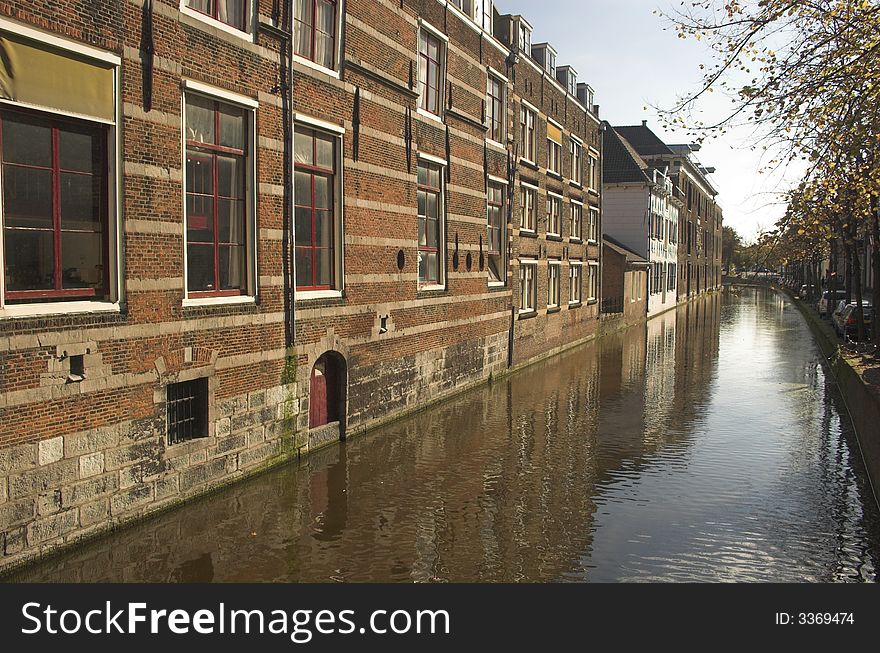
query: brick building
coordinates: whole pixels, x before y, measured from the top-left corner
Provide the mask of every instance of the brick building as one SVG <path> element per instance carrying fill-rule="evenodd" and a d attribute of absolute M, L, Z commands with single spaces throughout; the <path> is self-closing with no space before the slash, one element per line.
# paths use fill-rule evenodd
<path fill-rule="evenodd" d="M 0 569 L 365 429 L 516 366 L 592 337 L 598 324 L 601 136 L 591 91 L 570 67 L 557 67 L 551 46 L 531 44 L 531 25 L 521 16 L 502 16 L 490 2 L 419 0 L 97 0 L 89 3 L 19 0 L 0 5 L 0 159 L 2 167 L 0 321 Z"/>

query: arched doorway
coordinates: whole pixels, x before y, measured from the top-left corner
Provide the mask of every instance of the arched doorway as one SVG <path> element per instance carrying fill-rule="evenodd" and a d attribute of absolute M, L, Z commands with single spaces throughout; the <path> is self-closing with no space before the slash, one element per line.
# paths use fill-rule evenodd
<path fill-rule="evenodd" d="M 309 395 L 309 429 L 312 430 L 338 424 L 340 438 L 344 438 L 345 428 L 347 373 L 345 360 L 338 352 L 327 352 L 318 359 L 311 371 Z"/>

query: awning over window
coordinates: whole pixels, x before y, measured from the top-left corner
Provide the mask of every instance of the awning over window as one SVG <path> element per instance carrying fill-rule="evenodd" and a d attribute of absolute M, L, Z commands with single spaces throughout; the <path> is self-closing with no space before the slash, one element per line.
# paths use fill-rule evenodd
<path fill-rule="evenodd" d="M 96 118 L 107 121 L 115 121 L 114 92 L 114 67 L 110 64 L 88 60 L 54 49 L 5 31 L 0 30 L 0 98 L 35 106 L 48 108 Z"/>
<path fill-rule="evenodd" d="M 557 143 L 561 145 L 563 141 L 562 130 L 553 123 L 548 121 L 547 125 L 547 129 L 548 139 L 552 140 Z"/>

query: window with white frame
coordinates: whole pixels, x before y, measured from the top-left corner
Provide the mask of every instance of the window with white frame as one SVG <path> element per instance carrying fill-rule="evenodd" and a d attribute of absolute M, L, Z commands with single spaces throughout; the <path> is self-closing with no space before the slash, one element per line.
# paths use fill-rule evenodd
<path fill-rule="evenodd" d="M 442 107 L 442 98 L 444 82 L 444 72 L 443 67 L 445 43 L 441 38 L 423 26 L 419 34 L 419 107 L 426 112 L 440 116 Z"/>
<path fill-rule="evenodd" d="M 600 184 L 599 173 L 600 171 L 598 158 L 591 153 L 589 156 L 589 167 L 588 171 L 589 177 L 589 189 L 598 192 Z"/>
<path fill-rule="evenodd" d="M 537 261 L 533 259 L 520 259 L 519 274 L 520 295 L 519 308 L 519 313 L 530 313 L 536 311 L 537 299 L 537 286 L 536 281 Z"/>
<path fill-rule="evenodd" d="M 486 104 L 488 127 L 488 138 L 499 143 L 503 143 L 505 135 L 506 113 L 505 92 L 505 82 L 496 75 L 489 73 L 487 84 L 487 104 Z"/>
<path fill-rule="evenodd" d="M 548 308 L 558 308 L 560 303 L 560 280 L 561 262 L 557 260 L 550 260 L 548 263 L 548 299 L 547 304 Z"/>
<path fill-rule="evenodd" d="M 573 240 L 581 240 L 583 236 L 582 227 L 583 205 L 573 201 L 571 202 L 570 227 L 569 237 Z"/>
<path fill-rule="evenodd" d="M 547 229 L 548 235 L 560 236 L 561 232 L 561 220 L 562 198 L 558 196 L 548 194 L 546 205 Z"/>
<path fill-rule="evenodd" d="M 593 301 L 598 299 L 599 291 L 599 268 L 598 263 L 591 262 L 588 267 L 589 268 L 588 289 L 588 300 Z"/>
<path fill-rule="evenodd" d="M 490 283 L 504 283 L 506 279 L 505 255 L 506 249 L 505 245 L 506 205 L 505 197 L 506 191 L 506 186 L 496 182 L 490 182 L 488 187 L 487 210 L 487 265 Z"/>
<path fill-rule="evenodd" d="M 569 304 L 577 304 L 581 303 L 582 299 L 583 271 L 583 262 L 579 260 L 571 260 L 569 264 Z"/>
<path fill-rule="evenodd" d="M 56 47 L 46 47 L 42 33 L 33 32 L 33 39 L 0 29 L 0 40 L 4 54 L 0 62 L 0 79 L 15 82 L 0 100 L 0 163 L 2 182 L 0 270 L 2 274 L 0 306 L 31 305 L 58 302 L 111 302 L 119 299 L 115 257 L 118 222 L 116 206 L 116 83 L 118 63 L 65 53 L 59 39 Z M 96 56 L 111 56 L 95 51 Z"/>
<path fill-rule="evenodd" d="M 554 123 L 548 121 L 547 126 L 548 154 L 548 163 L 547 165 L 548 171 L 558 175 L 562 175 L 562 146 L 563 138 L 562 129 Z"/>
<path fill-rule="evenodd" d="M 494 4 L 493 0 L 482 0 L 482 26 L 489 34 L 493 34 L 494 20 Z"/>
<path fill-rule="evenodd" d="M 185 95 L 186 185 L 186 238 L 187 296 L 191 298 L 245 295 L 252 294 L 252 261 L 250 243 L 253 236 L 253 213 L 252 206 L 254 194 L 253 161 L 250 145 L 254 110 L 188 90 Z"/>
<path fill-rule="evenodd" d="M 572 138 L 570 142 L 570 179 L 578 185 L 582 184 L 583 178 L 582 155 L 582 146 L 580 142 Z"/>
<path fill-rule="evenodd" d="M 536 138 L 536 113 L 525 105 L 521 105 L 520 120 L 520 136 L 521 156 L 528 161 L 532 163 L 536 163 L 537 154 L 536 149 L 537 145 Z"/>
<path fill-rule="evenodd" d="M 338 2 L 334 0 L 294 0 L 294 51 L 296 55 L 329 69 L 335 69 L 336 63 L 336 39 L 338 15 Z"/>
<path fill-rule="evenodd" d="M 252 9 L 252 0 L 184 0 L 184 6 L 190 9 L 238 30 L 246 32 L 250 30 L 250 21 Z"/>
<path fill-rule="evenodd" d="M 340 289 L 340 236 L 341 196 L 338 173 L 341 142 L 340 135 L 297 123 L 295 127 L 294 146 L 295 263 L 296 271 L 296 287 L 298 291 L 323 291 Z"/>
<path fill-rule="evenodd" d="M 590 206 L 589 211 L 588 240 L 591 242 L 598 242 L 599 226 L 599 208 Z"/>
<path fill-rule="evenodd" d="M 444 282 L 444 242 L 442 174 L 443 170 L 441 165 L 423 160 L 419 160 L 417 178 L 418 212 L 418 277 L 420 286 L 441 286 Z"/>
<path fill-rule="evenodd" d="M 516 44 L 520 51 L 526 54 L 526 56 L 531 56 L 531 29 L 523 23 L 521 19 L 517 21 L 518 32 Z"/>
<path fill-rule="evenodd" d="M 536 232 L 537 216 L 537 189 L 530 186 L 522 185 L 520 189 L 520 204 L 521 218 L 520 227 L 522 231 Z"/>

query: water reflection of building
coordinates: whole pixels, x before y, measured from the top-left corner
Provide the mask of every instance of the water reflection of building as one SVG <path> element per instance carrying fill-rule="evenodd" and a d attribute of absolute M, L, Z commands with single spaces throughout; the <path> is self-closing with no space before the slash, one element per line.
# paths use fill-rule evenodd
<path fill-rule="evenodd" d="M 319 453 L 305 463 L 274 472 L 94 544 L 55 563 L 31 571 L 30 579 L 157 581 L 175 580 L 422 581 L 532 581 L 588 578 L 598 500 L 610 483 L 648 463 L 668 443 L 689 443 L 689 426 L 700 414 L 684 407 L 706 402 L 718 349 L 719 303 L 709 297 L 641 327 L 620 332 L 386 428 L 385 432 Z"/>

